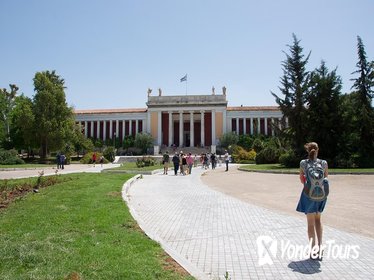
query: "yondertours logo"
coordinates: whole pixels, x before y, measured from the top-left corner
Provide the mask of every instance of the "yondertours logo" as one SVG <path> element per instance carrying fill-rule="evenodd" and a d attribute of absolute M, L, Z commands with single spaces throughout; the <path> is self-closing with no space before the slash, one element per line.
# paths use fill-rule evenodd
<path fill-rule="evenodd" d="M 289 240 L 279 240 L 267 235 L 261 235 L 256 239 L 258 257 L 259 259 L 259 267 L 267 264 L 272 265 L 274 260 L 277 256 L 281 259 L 285 259 L 290 260 L 311 258 L 314 259 L 330 259 L 357 259 L 359 256 L 360 245 L 339 244 L 334 240 L 329 240 L 324 244 L 320 246 L 313 246 L 311 241 L 306 245 L 298 245 L 294 244 Z"/>

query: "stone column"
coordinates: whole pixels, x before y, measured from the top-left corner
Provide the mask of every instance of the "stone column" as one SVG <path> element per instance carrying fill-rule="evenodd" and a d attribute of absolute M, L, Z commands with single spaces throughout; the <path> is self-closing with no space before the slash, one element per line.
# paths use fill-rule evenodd
<path fill-rule="evenodd" d="M 100 136 L 100 125 L 101 121 L 99 119 L 97 122 L 97 139 L 101 139 Z"/>
<path fill-rule="evenodd" d="M 85 134 L 86 139 L 88 136 L 88 122 L 86 121 L 84 122 L 85 130 L 84 128 Z"/>
<path fill-rule="evenodd" d="M 112 139 L 113 139 L 113 122 L 114 121 L 110 120 L 109 135 L 110 133 L 109 138 Z"/>
<path fill-rule="evenodd" d="M 136 120 L 136 125 L 135 123 L 136 128 L 136 132 L 135 135 L 138 134 L 139 130 L 139 123 L 138 125 L 139 120 Z"/>
<path fill-rule="evenodd" d="M 157 142 L 158 145 L 161 146 L 162 140 L 162 123 L 161 121 L 162 113 L 160 110 L 158 113 L 158 127 Z"/>
<path fill-rule="evenodd" d="M 132 135 L 132 121 L 130 118 L 129 123 L 129 135 Z"/>
<path fill-rule="evenodd" d="M 103 141 L 107 140 L 106 139 L 106 120 L 104 120 L 103 123 Z"/>
<path fill-rule="evenodd" d="M 122 120 L 122 139 L 126 138 L 125 137 L 125 120 Z"/>
<path fill-rule="evenodd" d="M 190 147 L 194 147 L 194 112 L 192 111 L 190 111 Z"/>
<path fill-rule="evenodd" d="M 246 132 L 246 118 L 243 118 L 243 135 L 244 135 L 248 134 Z"/>
<path fill-rule="evenodd" d="M 204 115 L 204 111 L 201 111 L 201 144 L 204 148 L 205 144 L 205 130 Z"/>
<path fill-rule="evenodd" d="M 236 134 L 239 135 L 239 118 L 236 118 Z"/>
<path fill-rule="evenodd" d="M 253 118 L 250 118 L 250 135 L 253 135 Z"/>
<path fill-rule="evenodd" d="M 258 125 L 257 126 L 257 134 L 260 134 L 261 129 L 260 128 L 260 123 L 261 125 L 260 118 L 257 118 Z"/>
<path fill-rule="evenodd" d="M 119 137 L 119 120 L 116 120 L 116 137 Z"/>
<path fill-rule="evenodd" d="M 265 130 L 264 128 L 265 135 L 268 135 L 268 130 L 267 123 L 268 125 L 267 119 L 265 116 L 264 120 L 264 124 L 265 128 L 264 126 Z"/>
<path fill-rule="evenodd" d="M 216 114 L 215 110 L 212 110 L 211 114 L 212 116 L 211 121 L 212 119 L 211 123 L 212 121 L 212 128 L 211 126 L 212 132 L 212 145 L 216 145 Z"/>
<path fill-rule="evenodd" d="M 169 137 L 168 142 L 169 148 L 173 143 L 173 127 L 172 112 L 169 112 L 169 135 L 168 133 Z"/>
<path fill-rule="evenodd" d="M 91 121 L 91 126 L 90 137 L 93 138 L 94 136 L 94 121 Z"/>
<path fill-rule="evenodd" d="M 183 142 L 183 127 L 184 129 L 183 120 L 183 111 L 179 111 L 179 146 L 182 147 L 184 143 Z"/>
<path fill-rule="evenodd" d="M 272 136 L 275 136 L 275 125 L 274 127 L 275 122 L 274 118 L 271 118 L 272 131 L 271 129 L 272 133 Z"/>
<path fill-rule="evenodd" d="M 147 122 L 146 131 L 147 133 L 151 133 L 151 118 L 150 120 L 151 116 L 150 111 L 147 111 Z"/>

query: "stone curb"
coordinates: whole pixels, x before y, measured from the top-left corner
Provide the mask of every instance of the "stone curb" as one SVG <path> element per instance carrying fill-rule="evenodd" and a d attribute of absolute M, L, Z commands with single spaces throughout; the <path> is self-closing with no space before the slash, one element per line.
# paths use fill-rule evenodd
<path fill-rule="evenodd" d="M 129 191 L 131 187 L 136 182 L 140 179 L 142 179 L 142 175 L 139 174 L 125 182 L 122 188 L 122 198 L 126 203 L 133 218 L 135 219 L 139 226 L 148 237 L 155 241 L 159 243 L 164 250 L 180 265 L 190 274 L 197 279 L 206 280 L 210 279 L 205 273 L 201 271 L 189 262 L 174 249 L 169 246 L 166 242 L 146 226 L 142 219 L 138 216 L 134 208 L 130 204 L 131 199 L 131 195 L 129 195 Z"/>

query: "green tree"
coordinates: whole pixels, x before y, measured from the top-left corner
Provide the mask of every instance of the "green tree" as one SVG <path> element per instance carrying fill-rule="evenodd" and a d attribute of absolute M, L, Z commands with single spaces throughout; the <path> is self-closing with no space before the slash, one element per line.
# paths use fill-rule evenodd
<path fill-rule="evenodd" d="M 343 128 L 342 119 L 339 110 L 339 104 L 342 85 L 341 78 L 336 73 L 336 69 L 330 72 L 326 66 L 324 61 L 322 61 L 320 67 L 312 72 L 310 82 L 310 92 L 308 96 L 307 124 L 308 128 L 308 141 L 314 141 L 318 143 L 321 151 L 321 158 L 327 159 L 332 166 L 333 160 L 339 153 L 337 144 L 340 142 Z"/>
<path fill-rule="evenodd" d="M 306 65 L 310 56 L 310 52 L 304 60 L 303 48 L 300 45 L 300 39 L 299 41 L 294 33 L 293 36 L 293 45 L 288 45 L 291 54 L 284 52 L 286 55 L 286 60 L 282 62 L 283 71 L 283 75 L 281 78 L 281 85 L 279 88 L 284 97 L 282 98 L 271 91 L 285 118 L 288 118 L 289 127 L 284 132 L 291 144 L 297 156 L 301 157 L 304 153 L 303 146 L 305 142 L 307 132 L 306 127 L 306 99 L 309 89 L 309 83 L 310 77 L 309 72 L 306 71 Z"/>
<path fill-rule="evenodd" d="M 373 62 L 368 62 L 367 57 L 362 39 L 358 36 L 357 39 L 358 61 L 356 65 L 357 69 L 351 74 L 358 74 L 358 78 L 352 79 L 354 83 L 352 87 L 357 94 L 356 107 L 356 111 L 358 118 L 357 127 L 359 134 L 359 165 L 363 167 L 370 166 L 374 166 L 374 111 L 372 105 L 374 78 Z"/>
<path fill-rule="evenodd" d="M 31 150 L 37 146 L 37 144 L 35 141 L 35 121 L 33 111 L 33 104 L 31 98 L 25 97 L 22 93 L 22 95 L 16 98 L 14 107 L 11 113 L 11 120 L 12 124 L 11 133 L 11 138 L 14 144 L 15 148 L 20 149 L 24 149 L 28 151 L 28 154 L 30 154 Z"/>
<path fill-rule="evenodd" d="M 33 80 L 36 93 L 33 98 L 35 122 L 36 135 L 41 147 L 40 153 L 42 158 L 46 157 L 49 150 L 55 150 L 62 149 L 71 136 L 75 122 L 72 108 L 67 105 L 64 90 L 64 80 L 57 75 L 54 71 L 46 71 L 42 72 L 37 72 Z"/>
<path fill-rule="evenodd" d="M 236 133 L 230 132 L 226 133 L 225 133 L 220 137 L 219 142 L 221 147 L 227 149 L 232 145 L 236 145 L 239 141 L 239 137 Z"/>
<path fill-rule="evenodd" d="M 78 157 L 79 157 L 81 151 L 83 154 L 90 151 L 93 151 L 94 147 L 94 145 L 91 139 L 85 137 L 85 136 L 82 132 L 82 128 L 80 124 L 75 124 L 73 134 L 71 139 L 72 145 Z"/>
<path fill-rule="evenodd" d="M 16 95 L 19 88 L 14 84 L 10 84 L 9 87 L 10 87 L 10 91 L 6 91 L 8 90 L 6 88 L 0 89 L 0 119 L 2 123 L 3 129 L 2 137 L 1 138 L 3 146 L 4 147 L 8 149 L 11 148 L 11 143 L 10 132 L 11 126 L 10 115 L 13 109 L 15 102 Z"/>
<path fill-rule="evenodd" d="M 349 94 L 341 95 L 339 99 L 339 112 L 338 114 L 341 118 L 340 122 L 341 124 L 341 130 L 340 134 L 341 138 L 337 143 L 337 150 L 339 151 L 337 156 L 336 161 L 337 166 L 349 168 L 357 166 L 358 152 L 359 134 L 357 129 L 358 117 L 356 113 L 356 108 L 357 93 L 355 92 Z"/>
<path fill-rule="evenodd" d="M 141 149 L 143 154 L 145 154 L 147 153 L 147 149 L 152 147 L 153 145 L 153 139 L 151 135 L 147 133 L 138 133 L 135 137 L 134 146 L 140 149 Z"/>

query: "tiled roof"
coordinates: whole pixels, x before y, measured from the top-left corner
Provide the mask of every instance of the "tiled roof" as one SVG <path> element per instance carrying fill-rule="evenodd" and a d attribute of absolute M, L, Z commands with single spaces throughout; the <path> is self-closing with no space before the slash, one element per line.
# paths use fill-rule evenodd
<path fill-rule="evenodd" d="M 278 111 L 281 109 L 277 106 L 238 106 L 234 107 L 227 107 L 227 111 Z"/>
<path fill-rule="evenodd" d="M 81 110 L 74 110 L 74 113 L 77 114 L 104 114 L 123 113 L 143 113 L 147 112 L 147 109 L 145 108 L 132 108 L 128 109 L 99 109 Z"/>

